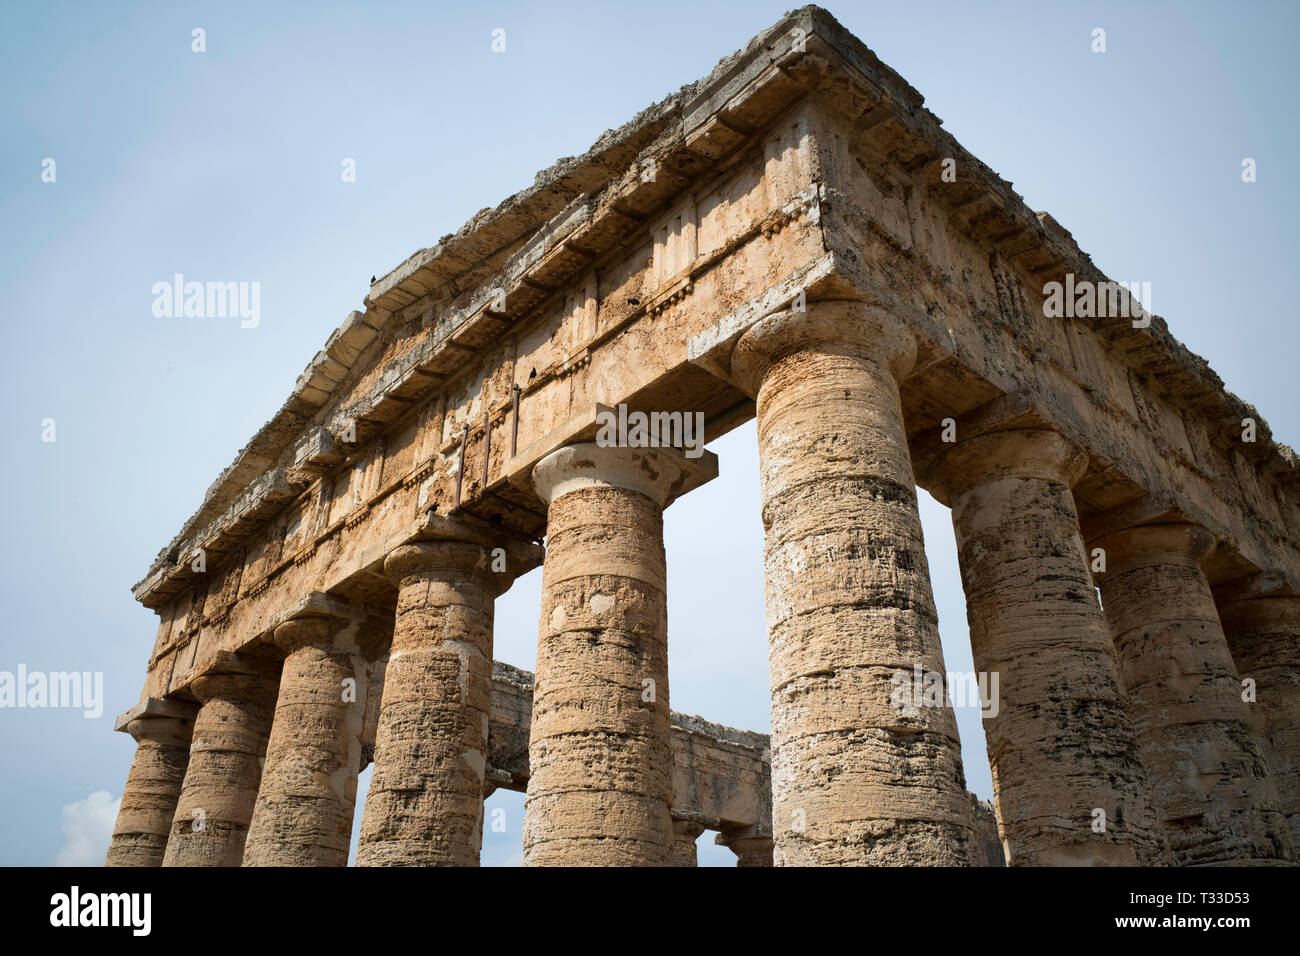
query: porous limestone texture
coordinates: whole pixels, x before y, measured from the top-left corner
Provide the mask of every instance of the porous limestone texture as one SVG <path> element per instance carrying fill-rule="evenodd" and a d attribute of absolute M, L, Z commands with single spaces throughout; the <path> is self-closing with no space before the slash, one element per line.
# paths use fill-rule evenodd
<path fill-rule="evenodd" d="M 706 823 L 679 816 L 675 812 L 672 817 L 674 840 L 670 862 L 671 866 L 686 867 L 695 867 L 699 864 L 695 841 L 707 828 Z"/>
<path fill-rule="evenodd" d="M 357 857 L 358 866 L 477 865 L 481 841 L 484 782 L 491 697 L 494 600 L 507 582 L 491 570 L 491 555 L 480 543 L 442 539 L 399 547 L 385 559 L 385 571 L 398 586 L 396 621 L 386 671 L 375 746 L 375 766 L 364 810 Z"/>
<path fill-rule="evenodd" d="M 1166 851 L 1147 802 L 1148 787 L 1134 730 L 1127 713 L 1113 645 L 1092 583 L 1071 488 L 1085 468 L 1087 454 L 1051 429 L 1015 429 L 956 439 L 934 474 L 950 500 L 976 671 L 999 675 L 999 699 L 983 723 L 1007 865 L 1129 865 L 1164 862 Z"/>
<path fill-rule="evenodd" d="M 1211 590 L 1199 562 L 1214 551 L 1214 537 L 1196 525 L 1178 523 L 1140 525 L 1106 534 L 1087 542 L 1090 549 L 1102 549 L 1106 570 L 1095 575 L 1118 655 L 1121 675 L 1151 788 L 1152 806 L 1171 851 L 1179 865 L 1219 864 L 1228 862 L 1294 860 L 1292 842 L 1260 739 L 1255 734 Z"/>
<path fill-rule="evenodd" d="M 274 629 L 273 642 L 286 653 L 260 788 L 244 852 L 243 866 L 346 866 L 354 814 L 370 666 L 357 643 L 357 624 L 329 616 L 308 616 L 284 622 Z"/>
<path fill-rule="evenodd" d="M 974 846 L 954 715 L 947 704 L 900 708 L 892 698 L 896 673 L 945 673 L 897 384 L 915 359 L 911 333 L 889 315 L 854 302 L 817 302 L 805 312 L 782 312 L 760 321 L 737 342 L 732 361 L 733 374 L 756 395 L 771 688 L 773 827 L 776 864 L 970 865 Z"/>
<path fill-rule="evenodd" d="M 154 867 L 162 864 L 189 758 L 194 722 L 190 718 L 150 716 L 131 720 L 125 728 L 137 742 L 136 753 L 125 785 L 105 865 Z"/>
<path fill-rule="evenodd" d="M 665 449 L 633 449 L 585 443 L 563 447 L 539 462 L 533 473 L 534 486 L 547 505 L 548 532 L 529 749 L 530 777 L 527 790 L 523 839 L 525 865 L 667 865 L 673 862 L 672 777 L 667 652 L 666 560 L 663 542 L 663 509 L 685 479 L 680 453 Z"/>
<path fill-rule="evenodd" d="M 278 682 L 271 668 L 251 667 L 252 673 L 210 673 L 196 680 L 190 688 L 201 704 L 195 720 L 189 763 L 180 793 L 163 866 L 240 866 L 258 791 L 275 705 Z"/>
<path fill-rule="evenodd" d="M 244 445 L 132 590 L 158 617 L 139 704 L 116 721 L 119 731 L 206 700 L 191 755 L 140 746 L 111 860 L 152 859 L 173 777 L 188 765 L 164 860 L 239 863 L 278 675 L 277 627 L 300 617 L 335 611 L 378 635 L 365 708 L 361 761 L 375 764 L 360 837 L 360 864 L 475 864 L 486 793 L 526 787 L 525 858 L 530 864 L 685 862 L 690 822 L 720 832 L 750 864 L 1166 864 L 1172 862 L 1083 541 L 1141 524 L 1196 523 L 1217 540 L 1187 601 L 1206 625 L 1205 582 L 1218 605 L 1255 741 L 1237 741 L 1242 779 L 1212 785 L 1227 798 L 1203 818 L 1234 820 L 1264 761 L 1294 835 L 1300 815 L 1300 460 L 1209 367 L 1102 271 L 1065 228 L 962 146 L 911 85 L 824 10 L 810 6 L 789 12 L 715 67 L 390 269 L 358 274 L 360 299 L 310 359 L 281 408 Z M 771 739 L 668 713 L 662 510 L 717 472 L 708 445 L 757 416 L 770 677 Z M 997 697 L 985 710 L 1003 851 L 990 853 L 987 811 L 968 802 L 917 509 L 918 486 L 954 511 L 978 676 Z M 327 741 L 324 701 L 315 717 L 277 728 L 250 858 L 337 859 L 353 727 Z M 538 563 L 547 540 L 536 686 L 507 677 L 491 693 L 493 599 Z M 271 682 L 268 701 L 213 697 L 204 682 L 237 667 Z M 330 672 L 325 656 L 288 664 L 285 703 Z M 310 786 L 280 768 L 290 754 L 313 754 Z M 208 805 L 206 837 L 190 831 L 195 796 Z M 1277 862 L 1253 836 L 1249 855 L 1224 862 Z M 1212 696 L 1203 718 L 1223 728 L 1225 700 Z M 316 771 L 346 768 L 333 798 Z M 1191 727 L 1192 717 L 1166 712 L 1151 719 Z M 1200 845 L 1240 839 L 1237 824 Z"/>
<path fill-rule="evenodd" d="M 978 865 L 993 867 L 1002 867 L 1006 865 L 1004 852 L 998 828 L 996 812 L 991 802 L 980 799 L 975 794 L 969 793 L 972 810 L 972 819 L 979 843 L 983 850 L 983 859 Z"/>
<path fill-rule="evenodd" d="M 773 838 L 771 833 L 754 827 L 748 827 L 734 830 L 722 830 L 715 838 L 715 844 L 725 846 L 737 856 L 737 867 L 772 867 L 774 863 Z"/>
<path fill-rule="evenodd" d="M 1279 806 L 1287 819 L 1293 849 L 1300 855 L 1300 597 L 1292 595 L 1275 595 L 1232 600 L 1220 606 L 1220 616 L 1239 676 L 1254 680 L 1254 702 L 1248 705 L 1252 727 L 1264 745 L 1267 759 L 1279 797 Z"/>

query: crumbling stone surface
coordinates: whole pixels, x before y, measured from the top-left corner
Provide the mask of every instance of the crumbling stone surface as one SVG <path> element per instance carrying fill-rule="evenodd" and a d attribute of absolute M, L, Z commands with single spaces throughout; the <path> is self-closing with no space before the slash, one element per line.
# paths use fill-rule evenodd
<path fill-rule="evenodd" d="M 1251 726 L 1263 746 L 1265 764 L 1270 768 L 1279 798 L 1279 805 L 1288 821 L 1293 847 L 1300 851 L 1300 639 L 1300 597 L 1283 595 L 1249 596 L 1234 594 L 1220 609 L 1221 621 L 1227 637 L 1234 664 L 1240 676 L 1253 682 L 1257 701 L 1249 710 Z"/>
<path fill-rule="evenodd" d="M 491 694 L 493 605 L 497 584 L 488 568 L 483 548 L 475 543 L 444 541 L 405 546 L 393 552 L 385 562 L 386 571 L 399 583 L 397 618 L 386 670 L 375 747 L 375 768 L 365 808 L 357 857 L 357 865 L 475 864 L 481 843 L 482 803 Z"/>
<path fill-rule="evenodd" d="M 126 783 L 105 865 L 151 867 L 162 865 L 176 807 L 189 761 L 193 724 L 192 717 L 153 716 L 136 718 L 128 722 L 125 728 L 137 742 L 137 748 Z"/>
<path fill-rule="evenodd" d="M 675 838 L 671 817 L 672 788 L 667 653 L 666 563 L 663 545 L 662 509 L 671 493 L 672 465 L 665 454 L 636 455 L 592 443 L 566 447 L 541 462 L 533 472 L 540 496 L 548 503 L 548 537 L 529 751 L 530 773 L 525 810 L 524 865 L 665 865 L 672 862 Z"/>
<path fill-rule="evenodd" d="M 673 844 L 669 861 L 669 865 L 680 867 L 694 867 L 698 865 L 698 858 L 695 840 L 708 828 L 705 821 L 682 817 L 674 813 L 672 817 L 673 835 Z"/>
<path fill-rule="evenodd" d="M 771 868 L 774 864 L 772 833 L 753 828 L 743 828 L 738 830 L 724 829 L 715 838 L 716 844 L 725 846 L 737 855 L 737 867 L 750 867 Z"/>
<path fill-rule="evenodd" d="M 345 866 L 348 858 L 360 762 L 366 691 L 369 685 L 369 664 L 357 642 L 356 623 L 329 617 L 305 617 L 283 623 L 274 630 L 274 642 L 285 653 L 271 733 L 269 737 L 261 782 L 242 861 L 244 866 Z"/>
<path fill-rule="evenodd" d="M 262 774 L 262 762 L 271 728 L 277 687 L 272 671 L 255 667 L 251 673 L 209 673 L 195 681 L 190 690 L 201 702 L 194 724 L 190 755 L 162 865 L 169 866 L 240 866 Z"/>
<path fill-rule="evenodd" d="M 780 313 L 751 328 L 737 345 L 732 369 L 756 393 L 771 665 L 773 810 L 776 861 L 780 864 L 971 864 L 975 851 L 955 720 L 950 707 L 900 709 L 891 701 L 892 676 L 919 666 L 925 673 L 945 673 L 896 381 L 914 361 L 914 343 L 902 324 L 849 303 L 816 304 L 808 314 Z"/>
<path fill-rule="evenodd" d="M 1171 852 L 1182 865 L 1220 864 L 1235 861 L 1294 861 L 1294 849 L 1261 738 L 1250 728 L 1249 711 L 1209 585 L 1198 563 L 1214 550 L 1214 538 L 1203 529 L 1189 524 L 1151 524 L 1113 532 L 1088 543 L 1104 552 L 1107 570 L 1097 576 L 1150 783 L 1152 800 Z"/>
<path fill-rule="evenodd" d="M 1006 867 L 1005 856 L 999 832 L 995 808 L 991 802 L 980 799 L 974 793 L 969 794 L 972 811 L 972 821 L 977 840 L 983 852 L 983 860 L 979 865 L 991 867 Z"/>
<path fill-rule="evenodd" d="M 198 710 L 188 756 L 158 711 L 119 722 L 140 739 L 109 862 L 155 861 L 176 792 L 164 862 L 335 861 L 353 767 L 376 763 L 363 823 L 362 863 L 475 863 L 484 795 L 499 786 L 528 787 L 527 861 L 686 863 L 686 833 L 703 822 L 748 865 L 811 863 L 979 864 L 991 860 L 979 810 L 967 801 L 951 708 L 891 701 L 896 673 L 944 671 L 915 499 L 918 485 L 952 508 L 977 669 L 1000 677 L 999 714 L 986 722 L 1001 839 L 1009 865 L 1281 861 L 1300 840 L 1300 470 L 1257 412 L 1174 338 L 1162 317 L 1055 318 L 1045 307 L 1051 282 L 1109 283 L 1067 231 L 956 142 L 911 86 L 820 8 L 790 12 L 699 82 L 683 88 L 380 278 L 308 364 L 284 406 L 235 458 L 132 593 L 160 616 L 140 701 Z M 717 471 L 661 449 L 596 446 L 601 409 L 701 416 L 706 442 L 758 416 L 773 722 L 770 777 L 753 763 L 769 745 L 674 719 L 668 710 L 662 509 Z M 330 652 L 295 659 L 275 638 L 317 596 L 355 609 L 378 646 L 368 649 L 370 702 L 341 714 L 317 692 L 344 667 Z M 1114 579 L 1115 611 L 1097 606 L 1085 541 L 1150 524 L 1195 524 L 1217 543 L 1197 568 L 1176 561 Z M 492 601 L 517 575 L 538 564 L 548 542 L 536 692 L 517 674 L 492 681 Z M 1201 719 L 1211 722 L 1222 768 L 1198 799 L 1159 756 Z M 1206 676 L 1183 713 L 1163 708 L 1182 679 L 1159 671 L 1164 659 Z M 1122 616 L 1139 593 L 1162 597 L 1159 634 Z M 408 564 L 408 558 L 467 545 L 485 565 Z M 1259 697 L 1231 716 L 1225 691 L 1234 671 Z M 273 715 L 277 694 L 301 716 L 301 739 Z M 329 852 L 299 844 L 328 831 Z M 354 709 L 365 741 L 353 760 Z M 1227 651 L 1209 640 L 1217 613 Z M 1205 813 L 1169 817 L 1206 798 Z"/>
<path fill-rule="evenodd" d="M 1149 786 L 1120 682 L 1114 647 L 1094 593 L 1070 487 L 1086 465 L 1083 451 L 1052 430 L 1029 429 L 991 432 L 954 445 L 939 469 L 950 502 L 966 599 L 975 669 L 1001 675 L 999 709 L 984 722 L 1002 836 L 1009 865 L 1124 865 L 1165 863 L 1167 850 L 1149 807 Z"/>

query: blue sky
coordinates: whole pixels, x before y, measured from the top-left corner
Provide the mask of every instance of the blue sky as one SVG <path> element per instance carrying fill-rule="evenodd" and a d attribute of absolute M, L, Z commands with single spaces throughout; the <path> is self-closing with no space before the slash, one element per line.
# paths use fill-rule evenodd
<path fill-rule="evenodd" d="M 0 863 L 100 862 L 134 746 L 111 729 L 112 717 L 137 701 L 157 619 L 128 593 L 237 451 L 278 408 L 304 366 L 378 275 L 526 185 L 557 157 L 580 154 L 604 131 L 694 79 L 782 15 L 786 3 L 574 4 L 553 0 L 543 4 L 326 3 L 8 3 L 0 11 L 0 292 L 3 300 L 0 398 L 6 411 L 0 669 L 103 671 L 106 701 L 98 720 L 65 710 L 0 710 Z M 1290 391 L 1296 346 L 1297 74 L 1290 46 L 1300 24 L 1295 3 L 1039 3 L 832 2 L 830 12 L 916 87 L 960 142 L 1014 184 L 1032 208 L 1050 211 L 1112 278 L 1151 282 L 1154 310 L 1293 446 L 1300 435 Z M 716 441 L 723 476 L 669 509 L 671 699 L 675 708 L 751 729 L 767 730 L 767 677 L 753 424 Z M 261 283 L 261 324 L 246 330 L 236 320 L 155 318 L 151 287 L 174 275 Z M 964 608 L 947 510 L 921 497 L 948 668 L 970 669 Z M 533 573 L 498 602 L 497 657 L 532 668 L 540 576 Z M 518 858 L 522 798 L 500 793 L 488 805 L 506 808 L 507 832 L 485 834 L 485 863 Z M 977 715 L 959 713 L 969 785 L 986 797 L 991 789 Z M 1242 158 L 1257 160 L 1258 182 L 1241 183 Z M 207 53 L 191 53 L 192 28 L 206 29 Z M 1093 28 L 1107 30 L 1107 53 L 1091 52 Z M 357 182 L 340 182 L 343 159 L 356 159 Z M 491 31 L 506 30 L 506 52 L 491 52 Z M 56 160 L 56 182 L 41 182 L 43 159 Z M 725 850 L 707 848 L 701 862 L 731 862 Z M 45 418 L 56 420 L 56 442 L 41 442 Z"/>

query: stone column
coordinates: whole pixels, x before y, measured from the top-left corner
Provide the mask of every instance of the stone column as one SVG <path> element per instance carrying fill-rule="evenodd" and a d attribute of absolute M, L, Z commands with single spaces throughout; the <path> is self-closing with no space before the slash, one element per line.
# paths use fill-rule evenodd
<path fill-rule="evenodd" d="M 726 830 L 719 832 L 715 838 L 715 844 L 725 846 L 737 856 L 737 867 L 772 867 L 774 863 L 773 840 L 772 834 L 761 831 L 755 827 L 748 827 L 738 830 Z"/>
<path fill-rule="evenodd" d="M 1216 546 L 1211 533 L 1187 522 L 1136 525 L 1089 540 L 1089 552 L 1104 551 L 1105 570 L 1095 576 L 1118 654 L 1120 668 L 1151 789 L 1153 810 L 1176 861 L 1182 866 L 1292 858 L 1289 834 L 1258 742 L 1249 727 L 1249 716 L 1208 581 L 1199 564 Z"/>
<path fill-rule="evenodd" d="M 765 588 L 770 651 L 773 830 L 777 865 L 970 865 L 975 852 L 955 718 L 946 701 L 916 708 L 894 698 L 897 675 L 945 674 L 897 383 L 915 361 L 915 343 L 908 329 L 887 313 L 855 302 L 816 302 L 806 312 L 769 315 L 743 334 L 732 353 L 732 374 L 757 400 L 762 518 L 765 529 Z"/>
<path fill-rule="evenodd" d="M 162 864 L 189 757 L 196 707 L 190 702 L 150 699 L 118 718 L 116 729 L 130 733 L 137 743 L 137 748 L 125 786 L 110 846 L 105 861 L 105 866 L 157 867 Z"/>
<path fill-rule="evenodd" d="M 164 866 L 239 866 L 257 795 L 276 697 L 278 664 L 229 654 L 221 656 L 221 670 L 210 671 L 191 682 L 190 691 L 202 702 L 195 720 L 189 763 L 179 797 L 164 860 Z"/>
<path fill-rule="evenodd" d="M 1006 867 L 1005 856 L 998 825 L 996 811 L 991 802 L 980 799 L 973 792 L 968 795 L 971 802 L 974 827 L 980 844 L 983 850 L 983 860 L 979 865 L 990 867 Z"/>
<path fill-rule="evenodd" d="M 529 748 L 530 769 L 523 831 L 524 865 L 669 865 L 675 838 L 670 813 L 672 786 L 666 630 L 666 569 L 661 512 L 671 499 L 716 473 L 716 459 L 709 454 L 710 474 L 671 449 L 608 447 L 588 443 L 564 447 L 543 458 L 533 470 L 533 486 L 548 507 L 547 546 Z"/>
<path fill-rule="evenodd" d="M 1300 855 L 1300 597 L 1285 590 L 1259 591 L 1254 587 L 1226 587 L 1218 610 L 1239 678 L 1253 680 L 1255 700 L 1246 704 L 1253 731 L 1262 740 L 1279 798 L 1279 808 L 1287 819 L 1293 847 Z"/>
<path fill-rule="evenodd" d="M 1092 583 L 1071 488 L 1086 469 L 1087 455 L 1054 430 L 1030 428 L 996 431 L 963 438 L 958 425 L 958 439 L 931 468 L 934 489 L 951 507 L 967 607 L 974 664 L 980 673 L 998 677 L 998 695 L 986 705 L 984 725 L 1006 865 L 1152 865 L 1169 860 L 1148 803 L 1148 785 L 1133 727 L 1126 712 L 1114 648 Z"/>
<path fill-rule="evenodd" d="M 311 615 L 292 619 L 274 628 L 273 641 L 286 654 L 260 788 L 243 857 L 244 866 L 347 866 L 355 804 L 372 649 L 366 654 L 359 643 L 360 622 L 339 616 Z"/>
<path fill-rule="evenodd" d="M 384 571 L 398 586 L 396 618 L 376 732 L 374 768 L 365 806 L 357 856 L 357 866 L 478 865 L 481 840 L 492 674 L 494 600 L 518 574 L 534 566 L 540 556 L 514 542 L 497 542 L 461 527 L 455 519 L 443 519 L 442 538 L 405 544 L 386 556 Z"/>
<path fill-rule="evenodd" d="M 671 856 L 670 865 L 678 867 L 698 867 L 696 840 L 707 828 L 705 823 L 688 816 L 683 816 L 672 813 L 672 823 L 674 839 Z"/>

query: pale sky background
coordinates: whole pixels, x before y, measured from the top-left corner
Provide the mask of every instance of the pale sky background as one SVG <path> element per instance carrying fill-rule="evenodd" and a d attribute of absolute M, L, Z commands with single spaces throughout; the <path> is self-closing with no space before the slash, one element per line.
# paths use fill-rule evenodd
<path fill-rule="evenodd" d="M 157 626 L 154 613 L 133 603 L 129 589 L 200 502 L 206 488 L 290 392 L 297 375 L 368 289 L 368 281 L 533 181 L 536 171 L 584 150 L 603 132 L 709 70 L 788 9 L 764 0 L 589 4 L 5 2 L 0 8 L 1 397 L 9 425 L 4 445 L 1 670 L 103 671 L 105 698 L 100 719 L 62 710 L 0 710 L 0 864 L 101 863 L 135 744 L 112 730 L 112 718 L 137 701 Z M 1151 282 L 1154 310 L 1293 446 L 1300 438 L 1292 395 L 1296 348 L 1297 63 L 1300 5 L 1292 2 L 1044 3 L 855 2 L 829 3 L 830 12 L 921 92 L 952 133 L 1039 209 L 1051 212 L 1112 278 Z M 672 707 L 728 724 L 766 731 L 768 706 L 755 439 L 752 423 L 713 444 L 723 475 L 667 511 Z M 261 282 L 261 326 L 243 330 L 235 319 L 155 319 L 151 286 L 177 272 L 196 279 Z M 927 545 L 948 669 L 971 669 L 964 605 L 947 511 L 922 495 Z M 496 657 L 532 669 L 541 572 L 533 572 L 498 602 Z M 518 862 L 523 797 L 498 793 L 487 807 L 506 809 L 506 833 L 485 833 L 484 863 Z M 987 798 L 991 788 L 977 712 L 959 712 L 968 786 Z M 702 844 L 701 863 L 731 864 L 730 852 Z M 207 29 L 207 53 L 190 53 L 192 27 Z M 1242 158 L 1258 160 L 1258 183 L 1241 183 Z M 1092 28 L 1107 29 L 1108 52 L 1090 52 Z M 339 182 L 343 158 L 357 160 L 357 183 Z M 507 52 L 491 53 L 491 30 L 506 29 Z M 41 182 L 43 158 L 57 160 L 57 182 Z M 57 441 L 42 443 L 42 419 L 55 418 Z"/>

